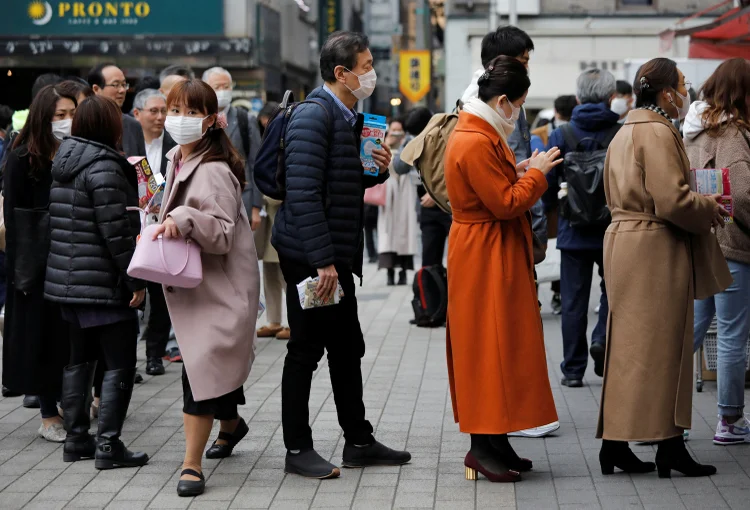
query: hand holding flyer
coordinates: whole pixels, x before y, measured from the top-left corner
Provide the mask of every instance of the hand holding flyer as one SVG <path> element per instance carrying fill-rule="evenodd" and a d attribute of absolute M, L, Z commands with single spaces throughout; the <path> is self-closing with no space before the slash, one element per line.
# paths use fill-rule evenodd
<path fill-rule="evenodd" d="M 343 290 L 339 281 L 337 283 L 337 288 L 332 297 L 328 298 L 321 297 L 316 293 L 319 277 L 313 278 L 309 277 L 297 285 L 298 294 L 301 306 L 303 310 L 338 304 L 343 296 Z"/>
<path fill-rule="evenodd" d="M 731 188 L 728 167 L 721 169 L 691 169 L 690 174 L 690 187 L 692 191 L 708 196 L 717 195 L 721 196 L 719 202 L 726 210 L 730 215 L 724 219 L 726 224 L 733 223 L 733 201 L 731 195 Z"/>
<path fill-rule="evenodd" d="M 153 173 L 146 158 L 141 156 L 128 157 L 128 161 L 134 166 L 137 174 L 139 198 L 139 207 L 145 209 L 158 190 L 160 185 L 164 180 L 160 174 L 157 175 Z M 159 204 L 162 203 L 160 199 Z"/>
<path fill-rule="evenodd" d="M 387 126 L 385 117 L 371 114 L 364 114 L 364 122 L 361 137 L 360 157 L 363 165 L 365 174 L 375 176 L 379 175 L 379 169 L 377 164 L 372 157 L 373 150 L 382 148 Z"/>

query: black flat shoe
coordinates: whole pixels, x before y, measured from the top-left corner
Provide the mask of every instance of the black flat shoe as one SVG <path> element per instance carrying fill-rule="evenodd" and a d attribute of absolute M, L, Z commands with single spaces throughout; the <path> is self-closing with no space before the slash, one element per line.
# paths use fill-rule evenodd
<path fill-rule="evenodd" d="M 603 440 L 599 456 L 601 470 L 603 475 L 609 475 L 614 474 L 615 467 L 627 473 L 647 473 L 652 472 L 657 469 L 655 463 L 641 461 L 630 449 L 627 442 L 619 441 Z"/>
<path fill-rule="evenodd" d="M 356 446 L 347 442 L 345 445 L 343 453 L 343 467 L 352 468 L 359 468 L 371 466 L 396 466 L 408 463 L 411 459 L 411 454 L 406 451 L 397 451 L 387 447 L 375 440 L 372 444 L 365 446 Z"/>
<path fill-rule="evenodd" d="M 397 284 L 401 286 L 407 284 L 407 275 L 406 270 L 401 270 L 399 274 L 399 278 Z"/>
<path fill-rule="evenodd" d="M 605 352 L 606 350 L 604 345 L 596 343 L 593 343 L 590 349 L 590 354 L 594 362 L 594 371 L 597 376 L 603 377 L 604 373 Z"/>
<path fill-rule="evenodd" d="M 200 478 L 200 480 L 178 480 L 177 493 L 179 497 L 194 497 L 203 494 L 205 490 L 205 478 L 203 474 L 191 469 L 183 469 L 180 476 L 189 475 Z"/>
<path fill-rule="evenodd" d="M 2 396 L 8 398 L 13 397 L 17 397 L 23 395 L 20 393 L 16 393 L 4 386 L 2 386 Z"/>
<path fill-rule="evenodd" d="M 23 400 L 22 404 L 24 408 L 31 408 L 36 409 L 40 408 L 40 404 L 38 396 L 32 395 L 26 395 Z"/>
<path fill-rule="evenodd" d="M 288 451 L 285 460 L 285 473 L 297 474 L 307 478 L 324 479 L 336 478 L 340 476 L 340 472 L 339 468 L 324 459 L 313 449 L 307 449 L 295 454 Z"/>
<path fill-rule="evenodd" d="M 142 375 L 140 373 L 136 372 L 134 378 L 134 382 L 135 384 L 139 384 L 143 383 L 144 380 Z"/>
<path fill-rule="evenodd" d="M 147 374 L 152 376 L 165 375 L 165 368 L 162 359 L 157 357 L 153 357 L 148 359 L 146 370 Z"/>
<path fill-rule="evenodd" d="M 217 444 L 216 440 L 206 452 L 205 456 L 209 459 L 216 459 L 225 458 L 231 456 L 233 449 L 246 435 L 249 431 L 249 428 L 243 418 L 240 418 L 235 430 L 233 433 L 219 432 L 217 440 L 222 440 L 227 441 L 228 444 Z"/>
<path fill-rule="evenodd" d="M 561 384 L 568 387 L 573 388 L 579 388 L 583 387 L 583 384 L 582 379 L 578 378 L 569 378 L 565 377 L 561 380 Z"/>

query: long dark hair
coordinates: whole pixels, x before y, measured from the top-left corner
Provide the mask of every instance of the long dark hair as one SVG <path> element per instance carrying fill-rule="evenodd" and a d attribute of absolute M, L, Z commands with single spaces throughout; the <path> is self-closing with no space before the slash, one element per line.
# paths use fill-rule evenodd
<path fill-rule="evenodd" d="M 58 100 L 62 98 L 70 99 L 77 106 L 76 97 L 70 95 L 57 85 L 48 85 L 40 90 L 31 104 L 27 120 L 22 130 L 14 143 L 14 149 L 25 145 L 30 162 L 30 175 L 35 178 L 51 169 L 52 160 L 57 150 L 59 142 L 53 135 L 51 124 L 55 114 Z"/>
<path fill-rule="evenodd" d="M 665 58 L 656 58 L 647 62 L 640 67 L 637 73 L 633 86 L 633 90 L 636 96 L 636 107 L 653 105 L 658 106 L 658 97 L 659 93 L 668 88 L 676 89 L 679 85 L 679 75 L 676 63 L 672 60 Z"/>
<path fill-rule="evenodd" d="M 702 117 L 703 122 L 710 136 L 720 136 L 732 122 L 745 130 L 750 130 L 750 83 L 750 63 L 742 58 L 734 58 L 724 61 L 707 80 L 701 90 L 702 96 L 707 105 Z"/>
<path fill-rule="evenodd" d="M 234 175 L 244 188 L 245 182 L 245 162 L 235 148 L 222 127 L 217 124 L 218 119 L 208 129 L 205 135 L 193 150 L 197 153 L 204 153 L 200 162 L 226 162 Z M 216 93 L 208 84 L 198 79 L 189 79 L 179 83 L 173 87 L 167 99 L 168 108 L 174 105 L 183 105 L 189 108 L 199 111 L 208 116 L 217 115 L 219 111 Z"/>
<path fill-rule="evenodd" d="M 113 100 L 101 95 L 94 95 L 84 100 L 76 110 L 73 121 L 71 135 L 103 144 L 118 152 L 118 148 L 121 142 L 123 130 L 121 110 Z"/>

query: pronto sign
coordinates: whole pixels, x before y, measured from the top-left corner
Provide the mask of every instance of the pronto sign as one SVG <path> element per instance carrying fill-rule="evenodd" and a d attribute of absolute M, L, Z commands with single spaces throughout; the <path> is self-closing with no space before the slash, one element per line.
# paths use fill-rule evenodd
<path fill-rule="evenodd" d="M 4 36 L 33 35 L 98 35 L 147 34 L 192 35 L 223 35 L 223 0 L 164 0 L 108 1 L 101 0 L 77 1 L 11 0 L 4 1 L 0 21 L 0 33 Z"/>
<path fill-rule="evenodd" d="M 403 95 L 413 103 L 420 101 L 429 91 L 431 86 L 431 55 L 429 50 L 416 50 L 412 51 L 400 51 L 399 88 Z"/>

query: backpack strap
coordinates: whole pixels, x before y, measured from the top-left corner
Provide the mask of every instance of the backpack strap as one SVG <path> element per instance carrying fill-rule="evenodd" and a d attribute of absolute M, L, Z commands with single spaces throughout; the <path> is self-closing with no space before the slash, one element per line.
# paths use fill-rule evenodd
<path fill-rule="evenodd" d="M 569 152 L 575 152 L 580 142 L 576 136 L 572 127 L 569 123 L 564 125 L 559 128 L 563 136 L 564 140 Z"/>
<path fill-rule="evenodd" d="M 240 132 L 244 153 L 245 158 L 247 158 L 250 151 L 249 128 L 249 123 L 248 112 L 240 108 L 236 109 L 238 123 L 238 127 Z"/>
<path fill-rule="evenodd" d="M 602 142 L 601 142 L 604 148 L 608 148 L 610 144 L 619 131 L 622 125 L 617 123 L 607 131 L 607 135 Z"/>

